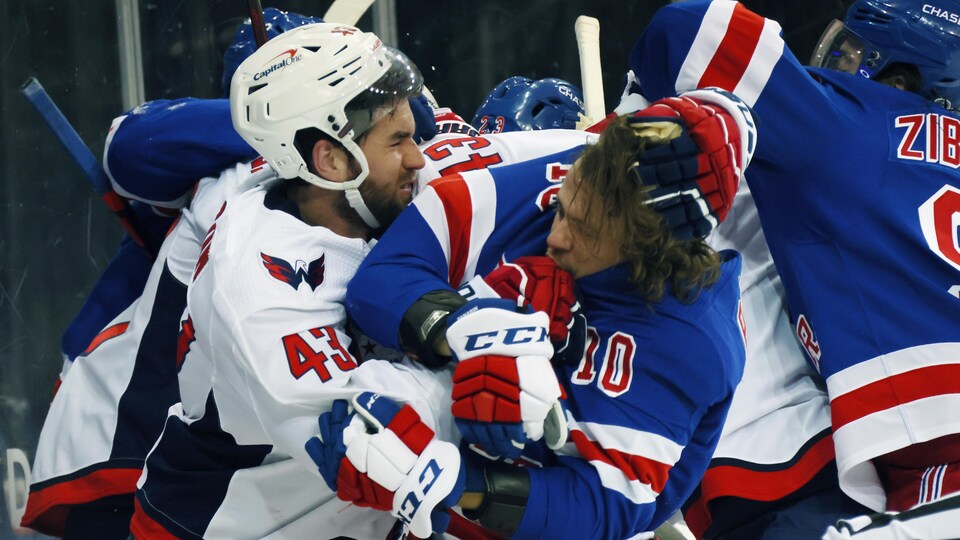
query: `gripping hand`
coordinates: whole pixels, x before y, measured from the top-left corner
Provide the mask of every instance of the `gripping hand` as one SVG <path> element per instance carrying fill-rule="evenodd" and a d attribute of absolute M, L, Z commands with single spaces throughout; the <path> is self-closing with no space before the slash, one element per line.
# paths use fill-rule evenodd
<path fill-rule="evenodd" d="M 420 96 L 408 98 L 409 105 L 415 121 L 415 128 L 413 137 L 416 143 L 419 144 L 432 139 L 436 136 L 438 131 L 433 108 L 428 100 L 424 95 L 418 95 Z"/>
<path fill-rule="evenodd" d="M 411 532 L 418 537 L 427 538 L 434 532 L 441 533 L 446 530 L 451 516 L 445 511 L 456 504 L 464 490 L 465 476 L 458 449 L 453 444 L 435 439 L 433 432 L 409 405 L 402 406 L 371 391 L 356 394 L 351 401 L 355 414 L 350 414 L 344 423 L 345 402 L 339 401 L 329 415 L 320 417 L 320 437 L 315 437 L 306 443 L 306 449 L 317 464 L 323 477 L 340 499 L 365 507 L 388 511 L 409 526 Z"/>
<path fill-rule="evenodd" d="M 756 133 L 751 113 L 746 106 L 731 94 L 710 90 L 699 90 L 679 97 L 660 100 L 626 118 L 638 137 L 648 139 L 648 147 L 637 156 L 636 170 L 642 182 L 652 187 L 649 197 L 650 204 L 662 217 L 678 239 L 703 238 L 725 218 L 732 204 L 743 172 L 752 156 Z"/>
<path fill-rule="evenodd" d="M 487 452 L 513 458 L 518 457 L 526 443 L 543 439 L 554 450 L 566 442 L 567 426 L 561 403 L 562 391 L 550 361 L 554 351 L 549 339 L 549 319 L 545 312 L 517 312 L 514 301 L 495 299 L 479 299 L 470 301 L 448 319 L 447 341 L 458 363 L 454 373 L 452 413 L 465 440 L 479 445 Z"/>
<path fill-rule="evenodd" d="M 514 262 L 501 265 L 482 278 L 484 282 L 498 297 L 515 301 L 517 308 L 525 308 L 529 306 L 532 310 L 545 312 L 549 318 L 549 335 L 555 350 L 554 360 L 577 362 L 581 359 L 586 339 L 586 320 L 575 295 L 573 278 L 569 273 L 559 268 L 549 256 L 528 256 L 518 258 Z"/>

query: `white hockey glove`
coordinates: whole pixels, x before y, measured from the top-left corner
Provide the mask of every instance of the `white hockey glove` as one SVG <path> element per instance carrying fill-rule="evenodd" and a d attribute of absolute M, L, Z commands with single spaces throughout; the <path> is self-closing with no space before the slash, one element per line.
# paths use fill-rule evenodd
<path fill-rule="evenodd" d="M 320 416 L 320 436 L 312 438 L 305 446 L 324 478 L 340 499 L 365 507 L 387 511 L 408 525 L 410 532 L 421 538 L 428 538 L 433 532 L 444 533 L 451 519 L 447 509 L 456 505 L 465 488 L 465 473 L 457 447 L 450 443 L 436 439 L 433 430 L 423 423 L 414 409 L 408 405 L 401 406 L 389 399 L 371 392 L 356 394 L 351 401 L 355 414 L 344 415 L 346 403 L 339 399 L 332 411 Z"/>

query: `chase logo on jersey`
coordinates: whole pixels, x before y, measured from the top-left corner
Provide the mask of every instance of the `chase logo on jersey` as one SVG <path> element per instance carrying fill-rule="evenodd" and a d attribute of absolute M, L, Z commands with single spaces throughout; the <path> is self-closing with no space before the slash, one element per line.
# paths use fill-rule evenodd
<path fill-rule="evenodd" d="M 325 254 L 307 264 L 304 260 L 296 260 L 294 265 L 281 258 L 268 255 L 261 252 L 261 259 L 270 276 L 279 281 L 287 284 L 295 290 L 299 289 L 301 283 L 306 282 L 313 291 L 324 281 L 324 266 Z"/>

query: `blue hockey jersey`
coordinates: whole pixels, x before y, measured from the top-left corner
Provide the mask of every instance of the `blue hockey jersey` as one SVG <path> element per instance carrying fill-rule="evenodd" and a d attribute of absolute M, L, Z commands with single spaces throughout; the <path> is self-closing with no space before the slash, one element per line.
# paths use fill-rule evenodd
<path fill-rule="evenodd" d="M 757 205 L 766 238 L 785 287 L 797 337 L 828 385 L 841 487 L 857 501 L 881 511 L 886 499 L 870 459 L 914 443 L 960 432 L 956 411 L 960 409 L 960 252 L 957 223 L 960 212 L 960 117 L 918 96 L 849 74 L 804 67 L 784 45 L 778 23 L 757 16 L 735 1 L 694 1 L 672 4 L 660 10 L 636 44 L 630 59 L 642 92 L 650 101 L 699 87 L 717 86 L 734 92 L 752 107 L 759 122 L 757 151 L 746 177 Z"/>
<path fill-rule="evenodd" d="M 668 293 L 660 303 L 649 305 L 627 285 L 627 267 L 620 265 L 578 280 L 579 295 L 589 324 L 587 350 L 580 363 L 554 366 L 568 396 L 571 437 L 548 467 L 531 469 L 531 495 L 515 538 L 625 538 L 656 527 L 676 511 L 697 484 L 716 445 L 735 388 L 742 374 L 745 353 L 742 330 L 738 323 L 740 258 L 727 251 L 720 280 L 691 304 L 684 304 Z M 493 269 L 502 260 L 543 253 L 554 211 L 551 203 L 566 169 L 580 149 L 512 165 L 449 176 L 434 181 L 394 223 L 363 263 L 348 288 L 347 309 L 365 331 L 378 341 L 396 345 L 400 317 L 425 292 L 459 286 Z"/>

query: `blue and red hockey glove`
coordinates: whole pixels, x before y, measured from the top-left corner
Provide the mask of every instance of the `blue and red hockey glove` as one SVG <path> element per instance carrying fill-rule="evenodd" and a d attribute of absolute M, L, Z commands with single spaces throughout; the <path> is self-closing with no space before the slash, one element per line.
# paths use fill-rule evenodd
<path fill-rule="evenodd" d="M 637 135 L 648 139 L 649 143 L 645 150 L 636 156 L 637 162 L 635 169 L 641 182 L 650 186 L 649 203 L 661 216 L 678 239 L 704 238 L 727 216 L 744 171 L 752 157 L 756 140 L 756 129 L 750 109 L 733 95 L 719 90 L 708 89 L 689 92 L 679 97 L 662 99 L 628 116 L 627 121 Z"/>
<path fill-rule="evenodd" d="M 550 361 L 554 351 L 549 338 L 550 319 L 545 312 L 518 312 L 515 301 L 499 299 L 475 299 L 449 316 L 446 338 L 457 364 L 453 375 L 452 410 L 457 425 L 465 441 L 481 446 L 487 453 L 509 458 L 518 458 L 527 442 L 542 440 L 553 450 L 567 442 L 567 424 L 561 401 L 563 392 Z"/>
<path fill-rule="evenodd" d="M 389 512 L 407 525 L 411 533 L 420 538 L 428 538 L 434 532 L 443 533 L 449 525 L 450 516 L 447 510 L 457 504 L 466 486 L 466 472 L 457 447 L 450 443 L 436 439 L 433 430 L 422 422 L 415 410 L 407 404 L 402 406 L 373 392 L 361 392 L 351 400 L 353 413 L 343 399 L 335 401 L 331 411 L 319 416 L 320 435 L 312 438 L 305 445 L 305 449 L 314 461 L 327 484 L 341 499 L 362 507 L 369 507 Z"/>
<path fill-rule="evenodd" d="M 566 363 L 580 363 L 586 343 L 586 319 L 576 298 L 573 277 L 567 272 L 558 267 L 552 258 L 545 256 L 525 256 L 508 263 L 503 263 L 485 276 L 472 279 L 469 284 L 476 296 L 482 298 L 501 298 L 514 301 L 518 309 L 530 307 L 534 311 L 544 311 L 550 319 L 549 333 L 555 352 L 552 361 Z"/>

